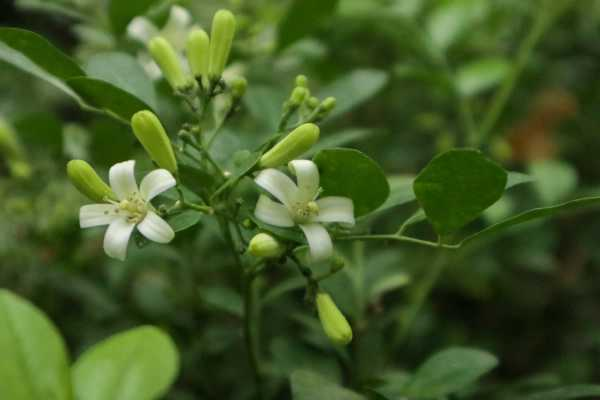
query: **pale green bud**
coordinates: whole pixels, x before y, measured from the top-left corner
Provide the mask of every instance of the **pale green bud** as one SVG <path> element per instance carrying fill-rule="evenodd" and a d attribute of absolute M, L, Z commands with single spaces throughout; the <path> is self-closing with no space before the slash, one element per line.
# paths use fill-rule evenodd
<path fill-rule="evenodd" d="M 326 97 L 321 104 L 321 109 L 322 107 L 323 112 L 327 113 L 331 112 L 334 108 L 336 104 L 336 99 L 333 97 Z"/>
<path fill-rule="evenodd" d="M 92 167 L 86 162 L 82 160 L 72 160 L 67 163 L 67 174 L 71 182 L 78 190 L 81 193 L 93 201 L 98 202 L 104 202 L 107 198 L 110 199 L 116 200 L 116 197 L 110 187 L 100 178 Z"/>
<path fill-rule="evenodd" d="M 245 78 L 241 77 L 236 77 L 230 82 L 231 92 L 232 96 L 237 99 L 241 98 L 245 93 L 247 88 L 247 81 Z"/>
<path fill-rule="evenodd" d="M 307 151 L 316 143 L 319 137 L 320 131 L 317 125 L 311 123 L 307 123 L 300 126 L 291 132 L 260 158 L 259 167 L 266 168 L 275 167 L 286 164 L 290 161 L 294 160 Z"/>
<path fill-rule="evenodd" d="M 187 52 L 187 57 L 191 72 L 196 77 L 203 77 L 208 75 L 209 55 L 209 38 L 207 33 L 201 28 L 193 28 L 188 35 L 186 48 Z"/>
<path fill-rule="evenodd" d="M 290 105 L 293 106 L 297 107 L 301 105 L 306 99 L 309 95 L 309 90 L 304 87 L 295 87 L 292 92 L 290 98 Z"/>
<path fill-rule="evenodd" d="M 346 345 L 351 342 L 353 335 L 352 330 L 348 322 L 344 316 L 340 311 L 330 296 L 330 295 L 323 291 L 319 291 L 316 296 L 316 304 L 319 318 L 324 331 L 331 341 L 337 344 Z"/>
<path fill-rule="evenodd" d="M 319 99 L 317 97 L 313 96 L 311 96 L 307 101 L 307 105 L 310 109 L 314 109 L 318 107 L 320 103 Z"/>
<path fill-rule="evenodd" d="M 30 164 L 23 160 L 15 159 L 8 161 L 8 166 L 13 177 L 23 179 L 27 179 L 31 177 L 32 171 Z"/>
<path fill-rule="evenodd" d="M 218 10 L 213 17 L 210 44 L 209 78 L 215 79 L 221 76 L 227 62 L 235 33 L 236 23 L 234 15 L 229 10 Z"/>
<path fill-rule="evenodd" d="M 265 233 L 259 233 L 252 238 L 249 244 L 248 248 L 248 252 L 252 255 L 256 257 L 267 258 L 277 258 L 281 256 L 285 251 L 285 247 L 278 241 L 270 235 Z"/>
<path fill-rule="evenodd" d="M 308 80 L 306 76 L 304 75 L 298 75 L 295 79 L 295 85 L 299 87 L 304 87 L 305 89 L 308 85 Z"/>
<path fill-rule="evenodd" d="M 175 174 L 177 170 L 177 164 L 171 143 L 164 129 L 157 116 L 153 112 L 146 110 L 135 113 L 130 121 L 135 135 L 151 158 L 158 166 L 167 170 Z"/>
<path fill-rule="evenodd" d="M 163 37 L 157 36 L 148 43 L 148 49 L 154 60 L 159 66 L 166 79 L 174 90 L 182 91 L 190 89 L 194 84 L 194 80 L 183 71 L 179 58 L 176 52 L 169 42 Z"/>

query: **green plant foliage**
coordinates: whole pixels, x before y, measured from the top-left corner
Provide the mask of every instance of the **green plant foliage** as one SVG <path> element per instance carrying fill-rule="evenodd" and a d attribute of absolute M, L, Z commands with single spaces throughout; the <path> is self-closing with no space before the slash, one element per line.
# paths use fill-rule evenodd
<path fill-rule="evenodd" d="M 283 49 L 300 39 L 312 33 L 323 24 L 330 19 L 337 8 L 338 0 L 293 0 L 278 28 L 278 49 Z"/>
<path fill-rule="evenodd" d="M 314 399 L 319 397 L 334 400 L 365 400 L 365 397 L 342 387 L 325 379 L 320 376 L 308 371 L 295 371 L 291 376 L 292 395 L 294 400 L 305 400 Z"/>

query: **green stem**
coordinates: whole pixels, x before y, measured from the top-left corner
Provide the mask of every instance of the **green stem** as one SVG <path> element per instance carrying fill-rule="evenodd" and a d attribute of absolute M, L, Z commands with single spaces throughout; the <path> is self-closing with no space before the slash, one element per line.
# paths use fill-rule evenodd
<path fill-rule="evenodd" d="M 244 337 L 247 350 L 248 360 L 252 370 L 259 398 L 263 399 L 263 378 L 260 363 L 260 358 L 258 338 L 258 330 L 256 314 L 258 304 L 254 284 L 257 274 L 253 273 L 247 273 L 244 277 L 244 287 L 243 291 L 244 309 Z"/>
<path fill-rule="evenodd" d="M 412 243 L 429 247 L 449 249 L 455 250 L 461 247 L 459 244 L 454 245 L 448 244 L 440 244 L 437 242 L 428 241 L 415 238 L 407 236 L 398 235 L 394 234 L 377 234 L 375 235 L 355 235 L 339 237 L 334 240 L 342 241 L 381 240 L 387 240 L 405 242 Z"/>

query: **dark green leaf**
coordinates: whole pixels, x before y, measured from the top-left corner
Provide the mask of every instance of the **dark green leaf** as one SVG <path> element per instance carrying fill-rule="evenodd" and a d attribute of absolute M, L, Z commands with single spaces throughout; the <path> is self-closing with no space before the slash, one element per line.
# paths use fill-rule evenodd
<path fill-rule="evenodd" d="M 186 210 L 178 214 L 172 216 L 167 219 L 168 222 L 175 232 L 179 232 L 194 226 L 199 223 L 201 219 L 203 214 L 197 211 L 193 210 Z"/>
<path fill-rule="evenodd" d="M 574 385 L 550 390 L 518 398 L 518 400 L 565 400 L 587 398 L 600 396 L 600 385 Z"/>
<path fill-rule="evenodd" d="M 292 395 L 294 400 L 314 400 L 318 399 L 337 400 L 367 400 L 364 396 L 349 390 L 329 381 L 321 376 L 308 371 L 299 370 L 292 373 L 291 378 Z"/>
<path fill-rule="evenodd" d="M 165 394 L 176 377 L 179 366 L 179 359 L 176 347 L 168 335 L 155 327 L 145 326 L 114 335 L 90 348 L 76 362 L 73 367 L 73 378 L 76 397 L 80 399 L 93 400 L 145 400 L 159 398 Z"/>
<path fill-rule="evenodd" d="M 317 29 L 325 22 L 329 20 L 337 8 L 338 0 L 293 0 L 291 5 L 279 25 L 278 32 L 278 49 L 280 50 L 286 47 L 300 39 L 312 33 Z"/>
<path fill-rule="evenodd" d="M 118 34 L 124 33 L 130 21 L 135 17 L 139 15 L 143 15 L 157 0 L 129 0 L 125 1 L 121 0 L 110 0 L 108 7 L 109 18 L 114 31 Z"/>
<path fill-rule="evenodd" d="M 418 201 L 437 232 L 442 235 L 454 232 L 476 218 L 486 209 L 497 201 L 502 195 L 505 189 L 507 181 L 507 173 L 502 168 L 492 161 L 486 158 L 479 151 L 467 149 L 457 149 L 449 151 L 437 156 L 422 170 L 413 183 L 413 188 Z"/>
<path fill-rule="evenodd" d="M 215 308 L 218 310 L 227 312 L 238 317 L 243 317 L 243 302 L 241 297 L 238 293 L 227 287 L 203 287 L 198 290 L 199 295 L 203 302 L 210 306 Z"/>
<path fill-rule="evenodd" d="M 496 366 L 499 361 L 491 354 L 480 350 L 465 348 L 450 348 L 435 354 L 424 362 L 403 388 L 403 394 L 416 399 L 437 399 L 456 392 L 472 384 Z"/>
<path fill-rule="evenodd" d="M 322 197 L 329 196 L 339 196 L 348 197 L 353 200 L 355 216 L 359 217 L 378 209 L 386 200 L 390 193 L 390 187 L 383 171 L 379 165 L 367 156 L 359 151 L 351 149 L 338 149 L 323 150 L 316 154 L 313 160 L 319 168 L 320 176 L 320 184 L 323 190 Z"/>
<path fill-rule="evenodd" d="M 10 292 L 6 290 L 0 290 L 0 352 L 2 359 L 0 366 L 0 399 L 29 400 L 51 399 L 60 400 L 72 400 L 71 379 L 68 358 L 64 343 L 56 328 L 48 318 L 33 305 Z"/>

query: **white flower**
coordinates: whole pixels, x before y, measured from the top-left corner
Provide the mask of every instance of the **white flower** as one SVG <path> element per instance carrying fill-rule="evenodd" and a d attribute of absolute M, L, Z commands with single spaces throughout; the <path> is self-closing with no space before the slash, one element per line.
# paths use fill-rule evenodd
<path fill-rule="evenodd" d="M 168 243 L 176 236 L 170 225 L 157 214 L 150 201 L 159 194 L 175 186 L 176 182 L 170 172 L 164 169 L 158 169 L 149 173 L 142 179 L 139 189 L 134 176 L 135 161 L 131 160 L 115 164 L 109 171 L 109 183 L 118 201 L 114 201 L 107 199 L 107 203 L 86 205 L 80 208 L 80 228 L 85 228 L 108 225 L 104 238 L 104 250 L 108 256 L 121 260 L 125 259 L 129 240 L 134 228 L 137 226 L 138 231 L 148 239 L 160 243 Z"/>
<path fill-rule="evenodd" d="M 168 19 L 161 30 L 151 21 L 145 17 L 135 17 L 129 24 L 127 28 L 127 35 L 145 45 L 153 38 L 159 35 L 165 38 L 175 48 L 178 53 L 182 55 L 182 61 L 186 42 L 187 35 L 191 27 L 192 17 L 188 10 L 177 5 L 171 7 Z M 153 79 L 157 79 L 161 77 L 161 73 L 160 69 L 147 52 L 138 52 L 138 59 L 144 68 L 147 74 Z M 188 65 L 184 62 L 181 62 L 183 66 Z"/>
<path fill-rule="evenodd" d="M 317 200 L 320 191 L 319 186 L 319 173 L 316 164 L 308 160 L 294 160 L 289 163 L 290 170 L 297 177 L 297 185 L 286 175 L 278 170 L 270 168 L 260 172 L 255 181 L 260 187 L 268 192 L 283 204 L 276 202 L 264 195 L 260 196 L 255 209 L 255 216 L 265 223 L 280 227 L 291 227 L 298 225 L 304 233 L 310 249 L 310 253 L 313 261 L 319 261 L 329 258 L 333 251 L 332 241 L 328 232 L 322 223 L 340 223 L 351 227 L 355 224 L 353 202 L 350 198 L 334 196 L 325 197 Z"/>

